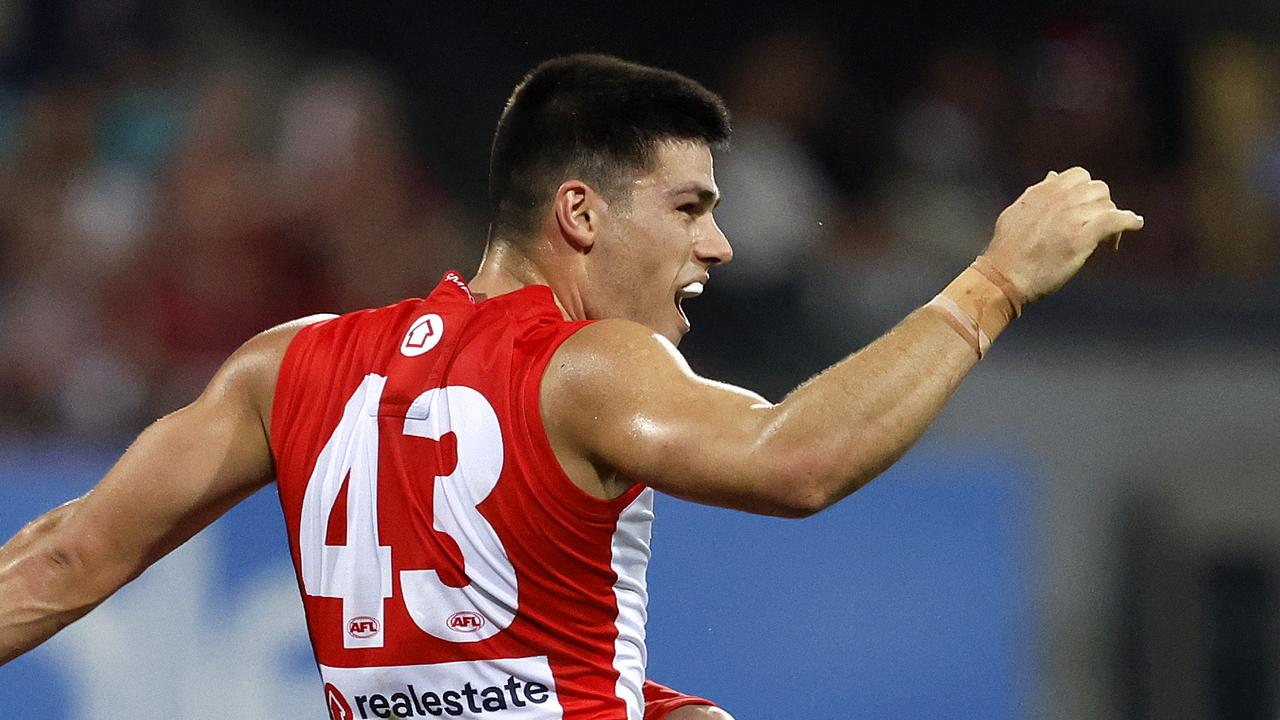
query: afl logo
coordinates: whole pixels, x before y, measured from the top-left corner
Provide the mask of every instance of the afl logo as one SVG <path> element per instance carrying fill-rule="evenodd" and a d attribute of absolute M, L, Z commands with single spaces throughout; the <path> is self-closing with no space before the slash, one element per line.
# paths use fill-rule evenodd
<path fill-rule="evenodd" d="M 326 702 L 331 720 L 353 720 L 355 716 L 350 705 L 343 695 L 331 683 L 326 683 L 324 687 L 325 692 Z"/>
<path fill-rule="evenodd" d="M 454 614 L 449 617 L 447 621 L 447 625 L 452 631 L 469 633 L 476 632 L 485 626 L 485 619 L 480 615 L 474 612 L 467 611 L 463 611 Z"/>
<path fill-rule="evenodd" d="M 414 357 L 422 355 L 435 347 L 443 336 L 444 326 L 442 318 L 435 313 L 422 316 L 415 320 L 408 330 L 402 342 L 400 352 L 407 357 Z"/>
<path fill-rule="evenodd" d="M 348 627 L 348 632 L 352 637 L 361 638 L 367 638 L 377 634 L 379 630 L 379 624 L 376 619 L 368 616 L 358 616 L 349 620 Z"/>

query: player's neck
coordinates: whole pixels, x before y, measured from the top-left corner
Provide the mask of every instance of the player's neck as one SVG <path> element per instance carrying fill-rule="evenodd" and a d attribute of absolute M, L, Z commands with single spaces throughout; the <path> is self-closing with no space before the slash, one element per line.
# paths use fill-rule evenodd
<path fill-rule="evenodd" d="M 477 273 L 469 284 L 472 293 L 481 299 L 494 297 L 532 285 L 546 285 L 550 287 L 557 305 L 566 319 L 579 319 L 583 317 L 580 302 L 575 302 L 576 296 L 570 298 L 569 309 L 562 295 L 567 285 L 558 278 L 552 277 L 524 252 L 508 243 L 494 242 L 489 244 Z M 570 308 L 576 308 L 578 312 L 571 312 Z"/>

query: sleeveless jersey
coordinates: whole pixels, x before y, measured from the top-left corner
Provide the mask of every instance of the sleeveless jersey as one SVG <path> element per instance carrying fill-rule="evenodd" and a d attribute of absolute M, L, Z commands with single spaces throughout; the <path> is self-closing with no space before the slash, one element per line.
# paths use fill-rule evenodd
<path fill-rule="evenodd" d="M 589 496 L 567 477 L 553 454 L 540 417 L 540 381 L 558 345 L 586 323 L 564 321 L 548 286 L 531 286 L 477 303 L 460 277 L 451 271 L 428 297 L 321 321 L 299 331 L 287 349 L 278 375 L 270 438 L 289 539 L 312 642 L 332 719 L 445 717 L 493 720 L 640 720 L 681 705 L 706 702 L 645 682 L 645 629 L 652 490 L 637 485 L 613 501 Z"/>

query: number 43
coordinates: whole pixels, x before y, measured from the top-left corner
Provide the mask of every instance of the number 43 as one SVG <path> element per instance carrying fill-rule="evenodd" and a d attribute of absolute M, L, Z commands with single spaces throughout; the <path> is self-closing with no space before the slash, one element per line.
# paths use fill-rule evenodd
<path fill-rule="evenodd" d="M 453 431 L 457 440 L 457 464 L 451 475 L 434 477 L 433 528 L 450 536 L 461 550 L 468 584 L 462 588 L 445 585 L 435 570 L 401 570 L 399 578 L 405 607 L 416 625 L 427 634 L 451 642 L 476 642 L 496 635 L 511 624 L 518 607 L 517 577 L 503 544 L 477 507 L 494 489 L 503 468 L 502 432 L 492 405 L 477 391 L 464 385 L 430 389 L 415 398 L 404 418 L 403 435 L 437 440 Z M 379 408 L 387 377 L 369 373 L 346 403 L 339 423 L 321 451 L 304 493 L 299 540 L 304 591 L 310 596 L 342 599 L 344 648 L 383 648 L 385 604 L 393 595 L 391 546 L 380 544 L 378 522 Z M 346 545 L 326 545 L 327 527 L 345 478 L 346 482 Z M 450 618 L 464 612 L 471 621 L 451 628 Z"/>

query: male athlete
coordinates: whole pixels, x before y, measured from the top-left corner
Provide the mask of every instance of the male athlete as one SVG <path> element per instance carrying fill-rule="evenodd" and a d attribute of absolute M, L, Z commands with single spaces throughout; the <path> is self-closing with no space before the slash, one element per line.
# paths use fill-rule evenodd
<path fill-rule="evenodd" d="M 1141 217 L 1115 207 L 1106 185 L 1079 168 L 1049 174 L 1001 214 L 985 253 L 931 301 L 880 339 L 825 371 L 774 405 L 747 391 L 694 376 L 673 346 L 689 328 L 680 302 L 702 292 L 712 267 L 731 260 L 731 248 L 712 217 L 718 198 L 710 151 L 728 138 L 727 113 L 718 98 L 683 76 L 599 56 L 574 56 L 543 63 L 518 86 L 498 124 L 491 157 L 492 230 L 483 264 L 470 283 L 450 272 L 426 298 L 347 315 L 308 318 L 266 331 L 235 352 L 196 401 L 149 427 L 94 490 L 34 521 L 0 550 L 0 662 L 16 657 L 78 618 L 244 497 L 275 478 L 330 713 L 333 718 L 439 717 L 600 720 L 728 718 L 720 709 L 645 681 L 646 572 L 653 491 L 750 512 L 800 517 L 830 506 L 884 470 L 918 438 L 958 384 L 1024 304 L 1055 290 L 1075 274 L 1101 241 L 1142 227 Z"/>

